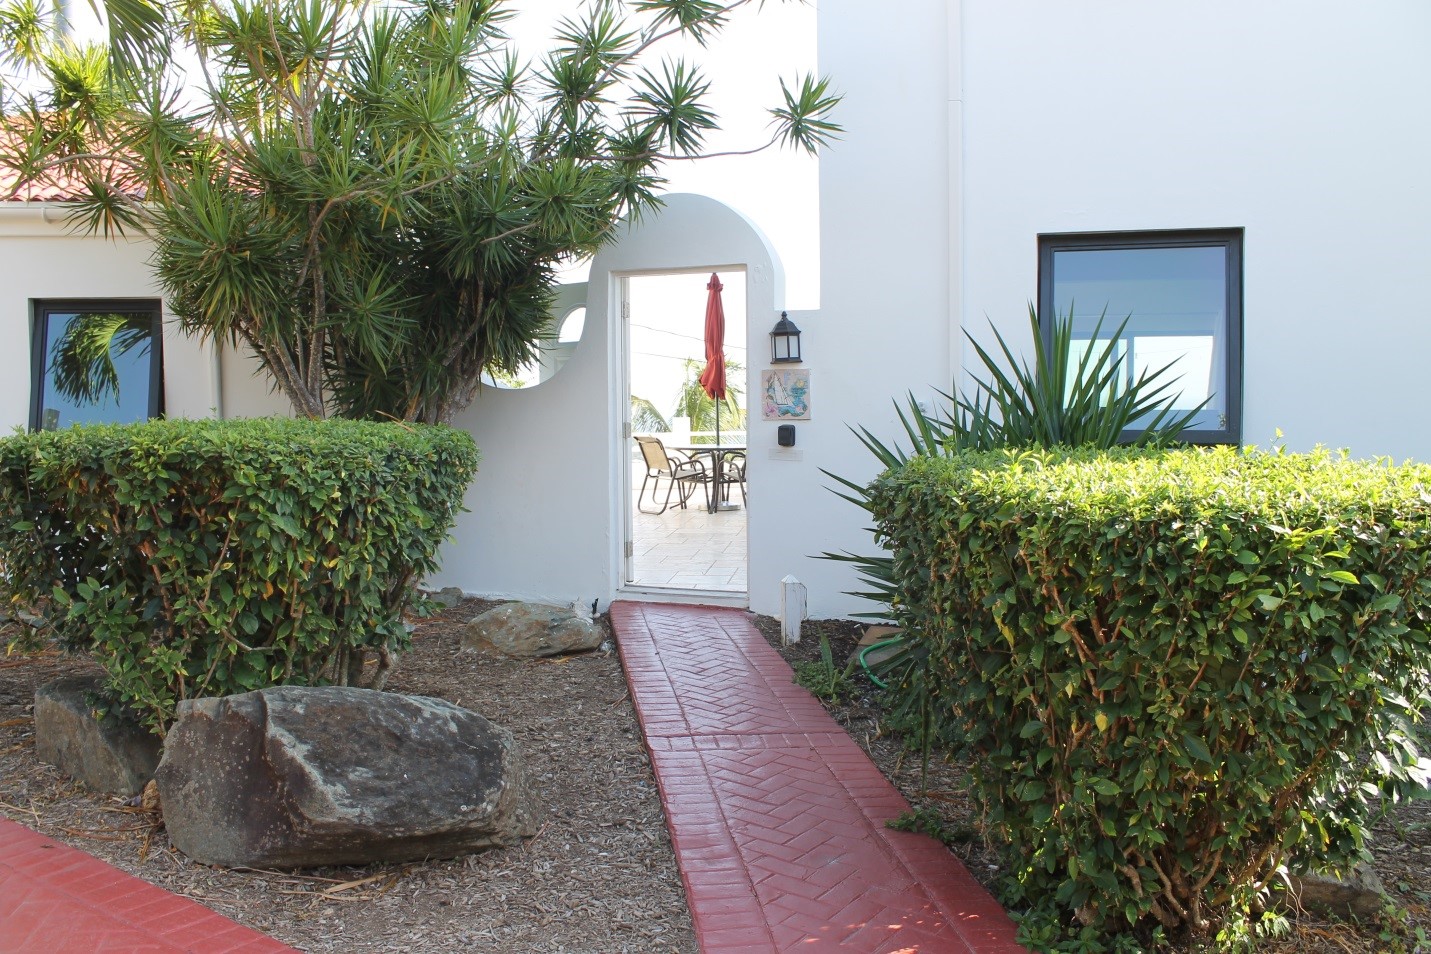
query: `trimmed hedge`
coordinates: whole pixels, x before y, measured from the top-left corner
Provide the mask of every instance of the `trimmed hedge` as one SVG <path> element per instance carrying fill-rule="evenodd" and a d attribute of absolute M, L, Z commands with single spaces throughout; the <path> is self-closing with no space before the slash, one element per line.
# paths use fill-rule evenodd
<path fill-rule="evenodd" d="M 378 654 L 382 671 L 409 640 L 401 617 L 418 579 L 436 568 L 436 552 L 454 521 L 479 456 L 469 435 L 449 428 L 334 420 L 259 419 L 228 421 L 158 421 L 17 435 L 0 442 L 0 549 L 15 599 L 48 605 L 48 617 L 64 647 L 91 653 L 106 668 L 113 692 L 161 732 L 181 699 L 241 692 L 272 685 L 356 681 L 366 652 Z"/>
<path fill-rule="evenodd" d="M 1431 467 L 1353 462 L 1321 451 L 1306 455 L 1218 451 L 1004 452 L 911 460 L 870 486 L 872 508 L 904 594 L 903 624 L 926 641 L 974 762 L 974 782 L 991 831 L 1009 840 L 1017 877 L 1010 899 L 1032 908 L 1034 922 L 1080 923 L 1100 936 L 1157 931 L 1204 936 L 1240 923 L 1281 863 L 1340 869 L 1360 858 L 1377 793 L 1426 781 L 1408 730 L 1428 698 L 1426 608 L 1431 585 Z"/>

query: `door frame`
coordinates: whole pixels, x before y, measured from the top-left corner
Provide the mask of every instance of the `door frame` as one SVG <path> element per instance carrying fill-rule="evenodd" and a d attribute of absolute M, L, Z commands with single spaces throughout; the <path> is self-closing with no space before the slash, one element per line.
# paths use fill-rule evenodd
<path fill-rule="evenodd" d="M 611 271 L 609 312 L 618 326 L 611 335 L 614 403 L 613 441 L 618 453 L 614 455 L 617 472 L 613 485 L 618 491 L 619 502 L 615 510 L 619 532 L 612 535 L 615 549 L 615 591 L 619 598 L 632 598 L 655 602 L 697 602 L 702 604 L 747 608 L 749 604 L 749 581 L 743 591 L 683 588 L 633 583 L 634 551 L 633 468 L 631 464 L 631 397 L 630 284 L 633 279 L 677 275 L 741 272 L 745 277 L 745 299 L 742 310 L 745 315 L 746 335 L 749 339 L 750 282 L 748 265 L 743 262 L 733 263 Z M 750 558 L 750 511 L 748 505 L 742 518 L 746 520 L 746 550 L 744 556 L 748 573 Z M 745 388 L 748 402 L 750 391 L 750 363 L 747 359 Z M 752 461 L 747 457 L 747 474 Z"/>

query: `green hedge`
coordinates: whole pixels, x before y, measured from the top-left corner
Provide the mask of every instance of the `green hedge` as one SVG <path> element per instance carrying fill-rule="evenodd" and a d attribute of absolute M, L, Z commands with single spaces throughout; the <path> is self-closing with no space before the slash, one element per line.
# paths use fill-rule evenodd
<path fill-rule="evenodd" d="M 430 572 L 477 465 L 477 449 L 467 434 L 447 428 L 346 421 L 260 419 L 236 421 L 157 421 L 134 425 L 94 426 L 10 437 L 0 442 L 0 547 L 16 600 L 48 605 L 48 616 L 65 647 L 90 652 L 106 668 L 115 695 L 162 732 L 181 699 L 246 691 L 275 684 L 356 681 L 366 652 L 378 655 L 382 671 L 408 640 L 401 616 L 417 581 Z"/>
<path fill-rule="evenodd" d="M 1431 581 L 1431 467 L 1355 462 L 1323 452 L 1294 454 L 1218 451 L 1006 452 L 911 460 L 870 487 L 871 505 L 907 601 L 901 608 L 907 630 L 925 638 L 974 760 L 975 785 L 993 832 L 1009 840 L 1018 880 L 1010 896 L 1044 919 L 1060 918 L 1102 935 L 1156 930 L 1203 936 L 1237 922 L 1282 862 L 1337 868 L 1358 859 L 1377 790 L 1424 782 L 1407 724 L 1428 698 L 1426 607 Z"/>

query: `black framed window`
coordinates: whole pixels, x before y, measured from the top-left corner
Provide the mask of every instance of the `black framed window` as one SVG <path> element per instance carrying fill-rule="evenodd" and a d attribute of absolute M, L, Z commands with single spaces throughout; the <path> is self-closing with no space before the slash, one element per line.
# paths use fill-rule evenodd
<path fill-rule="evenodd" d="M 1130 382 L 1143 372 L 1169 366 L 1180 408 L 1186 410 L 1208 400 L 1182 438 L 1193 443 L 1240 443 L 1241 434 L 1242 390 L 1242 279 L 1243 233 L 1241 229 L 1059 234 L 1039 235 L 1039 313 L 1044 335 L 1051 334 L 1051 316 L 1073 316 L 1075 346 L 1080 338 L 1091 346 L 1094 326 L 1104 316 L 1100 334 L 1109 336 L 1126 317 L 1121 353 Z"/>
<path fill-rule="evenodd" d="M 46 300 L 33 302 L 31 424 L 33 430 L 52 430 L 78 423 L 129 423 L 159 416 L 163 411 L 161 303 L 151 300 Z"/>

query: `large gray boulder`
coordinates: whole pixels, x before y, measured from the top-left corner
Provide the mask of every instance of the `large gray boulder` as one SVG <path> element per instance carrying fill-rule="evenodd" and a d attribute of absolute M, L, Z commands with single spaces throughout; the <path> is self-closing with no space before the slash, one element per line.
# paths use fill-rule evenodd
<path fill-rule="evenodd" d="M 103 680 L 98 676 L 63 677 L 36 690 L 34 709 L 36 755 L 41 761 L 54 766 L 66 775 L 81 782 L 94 791 L 130 795 L 139 792 L 152 776 L 160 760 L 160 738 L 133 718 L 110 712 L 102 716 L 90 701 L 102 690 Z"/>
<path fill-rule="evenodd" d="M 513 602 L 496 607 L 477 616 L 468 623 L 462 637 L 463 649 L 490 648 L 509 656 L 524 658 L 542 657 L 595 649 L 600 647 L 605 638 L 604 630 L 595 620 L 571 607 L 543 603 Z"/>
<path fill-rule="evenodd" d="M 518 755 L 511 734 L 477 714 L 438 699 L 342 687 L 278 687 L 243 694 L 181 703 L 156 775 L 166 825 L 175 846 L 198 862 L 238 867 L 296 867 L 451 857 L 489 847 L 514 844 L 535 833 L 534 812 L 523 784 Z"/>

